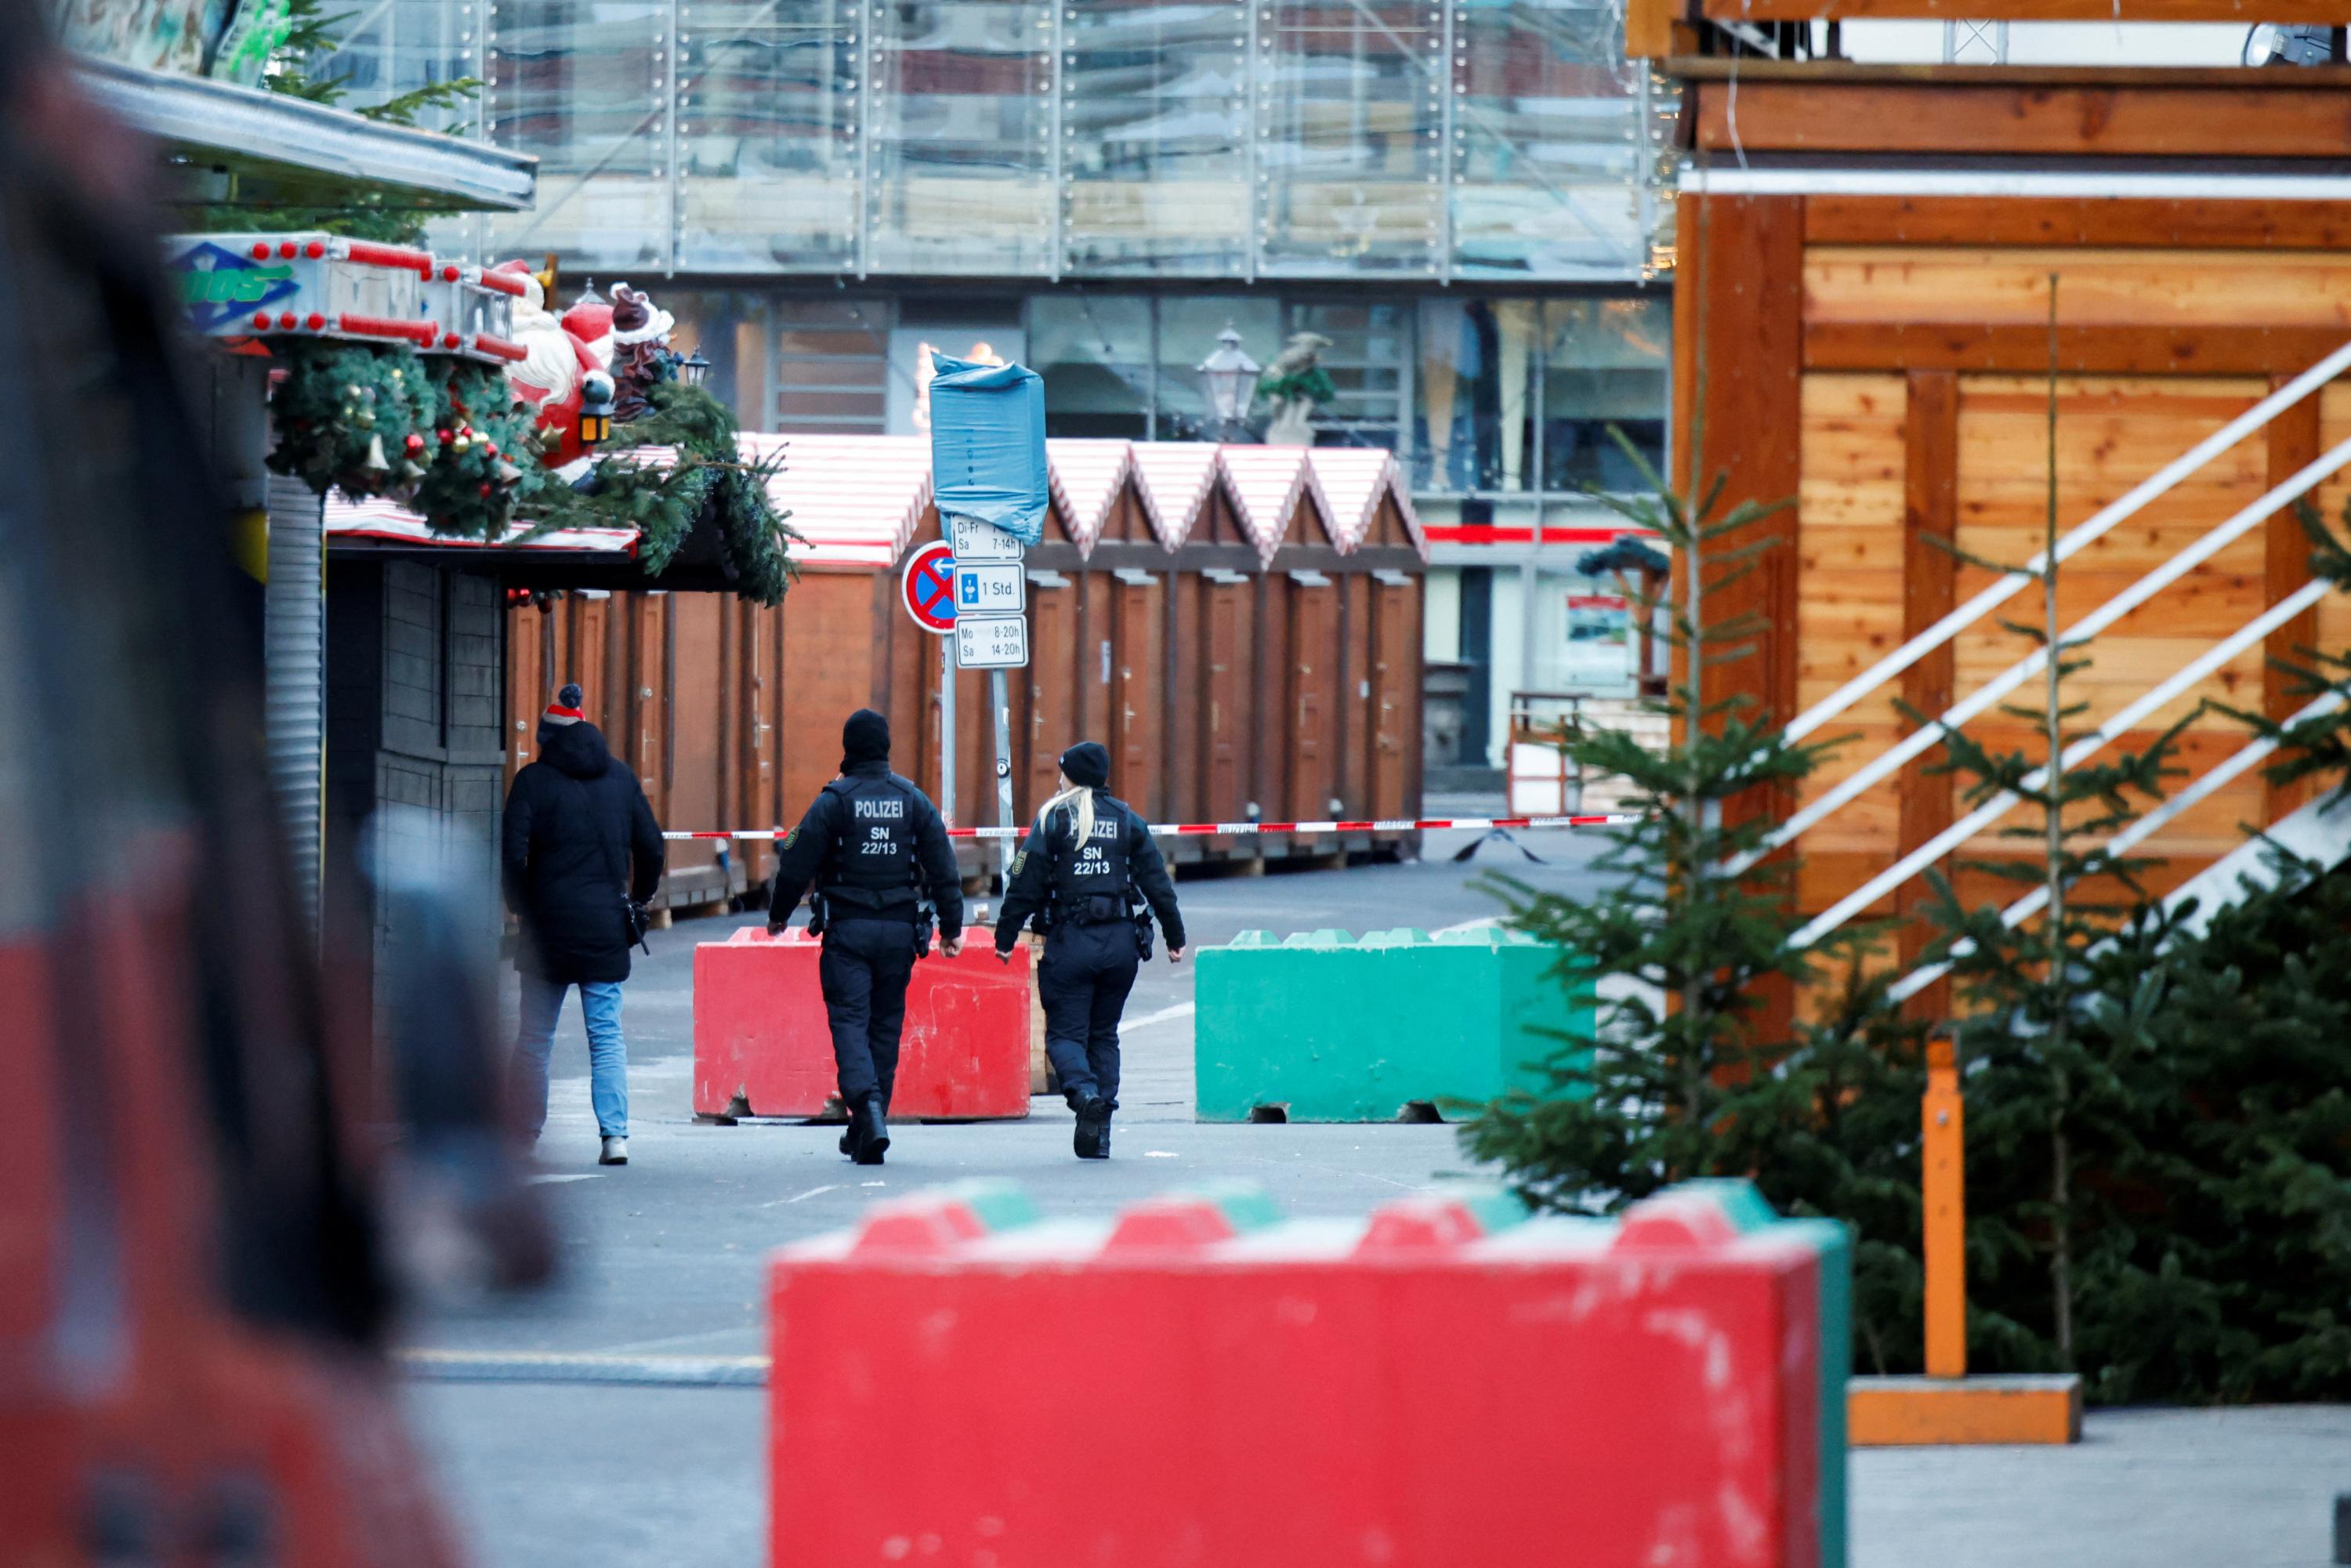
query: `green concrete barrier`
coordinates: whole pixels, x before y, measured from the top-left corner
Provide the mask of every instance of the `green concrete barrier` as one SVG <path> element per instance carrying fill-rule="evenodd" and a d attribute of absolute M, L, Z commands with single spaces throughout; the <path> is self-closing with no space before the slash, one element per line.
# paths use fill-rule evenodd
<path fill-rule="evenodd" d="M 1556 1030 L 1588 1043 L 1593 1036 L 1593 1000 L 1589 980 L 1570 988 L 1554 973 L 1562 950 L 1513 929 L 1489 927 L 1431 935 L 1414 929 L 1374 933 L 1357 940 L 1344 930 L 1324 929 L 1277 940 L 1268 932 L 1244 932 L 1228 945 L 1198 950 L 1196 991 L 1196 1107 L 1206 1121 L 1372 1122 L 1448 1114 L 1447 1101 L 1488 1101 L 1513 1088 L 1542 1089 L 1546 1081 L 1537 1067 L 1560 1043 L 1542 1030 Z"/>

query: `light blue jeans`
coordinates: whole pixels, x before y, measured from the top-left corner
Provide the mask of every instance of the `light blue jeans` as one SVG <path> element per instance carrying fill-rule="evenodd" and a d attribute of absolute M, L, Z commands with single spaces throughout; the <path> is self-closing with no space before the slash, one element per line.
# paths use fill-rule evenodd
<path fill-rule="evenodd" d="M 518 1025 L 513 1061 L 513 1089 L 523 1126 L 533 1140 L 538 1136 L 546 1118 L 549 1091 L 549 1060 L 568 985 L 522 970 Z M 582 982 L 579 984 L 590 1050 L 591 1101 L 601 1136 L 627 1137 L 628 1099 L 625 1045 L 622 1027 L 622 984 L 616 982 Z"/>

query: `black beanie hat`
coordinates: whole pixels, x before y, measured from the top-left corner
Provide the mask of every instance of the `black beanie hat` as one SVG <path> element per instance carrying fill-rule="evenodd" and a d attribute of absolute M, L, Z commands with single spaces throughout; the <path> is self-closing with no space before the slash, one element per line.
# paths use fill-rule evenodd
<path fill-rule="evenodd" d="M 843 760 L 841 765 L 843 772 L 859 764 L 887 760 L 890 755 L 891 738 L 887 717 L 871 709 L 860 708 L 845 722 L 842 735 Z"/>
<path fill-rule="evenodd" d="M 1110 768 L 1110 758 L 1106 748 L 1099 743 L 1084 740 L 1064 751 L 1060 759 L 1061 769 L 1072 784 L 1100 789 L 1107 785 Z"/>

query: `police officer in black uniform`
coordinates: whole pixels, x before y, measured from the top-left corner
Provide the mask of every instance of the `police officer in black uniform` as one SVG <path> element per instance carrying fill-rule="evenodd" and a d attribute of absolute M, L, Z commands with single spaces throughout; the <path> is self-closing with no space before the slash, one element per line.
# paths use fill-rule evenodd
<path fill-rule="evenodd" d="M 860 1165 L 881 1165 L 889 1144 L 885 1115 L 894 1081 L 907 988 L 916 956 L 927 952 L 934 909 L 943 952 L 951 958 L 961 951 L 964 914 L 958 870 L 940 813 L 917 787 L 889 769 L 890 733 L 884 715 L 861 708 L 844 724 L 841 775 L 827 785 L 785 840 L 771 892 L 768 929 L 779 932 L 811 883 L 815 890 L 810 930 L 824 936 L 819 973 L 836 1059 L 840 1094 L 851 1123 L 840 1146 Z"/>
<path fill-rule="evenodd" d="M 1118 1023 L 1142 960 L 1149 955 L 1152 917 L 1155 915 L 1172 964 L 1179 962 L 1186 940 L 1176 894 L 1161 852 L 1142 820 L 1125 804 L 1106 794 L 1110 755 L 1096 742 L 1081 742 L 1061 757 L 1061 789 L 1046 804 L 1012 865 L 1012 875 L 995 926 L 997 956 L 1007 962 L 1022 926 L 1034 915 L 1047 940 L 1037 982 L 1046 1017 L 1048 1054 L 1078 1119 L 1073 1145 L 1079 1158 L 1108 1158 L 1120 1072 Z"/>

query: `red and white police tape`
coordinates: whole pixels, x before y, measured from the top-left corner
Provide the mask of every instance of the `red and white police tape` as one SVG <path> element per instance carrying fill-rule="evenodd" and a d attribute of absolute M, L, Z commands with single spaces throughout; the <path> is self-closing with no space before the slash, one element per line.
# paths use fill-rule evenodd
<path fill-rule="evenodd" d="M 1613 826 L 1638 821 L 1635 813 L 1560 816 L 1299 821 L 1290 822 L 1148 823 L 1150 833 L 1171 836 L 1292 834 L 1304 835 L 1346 832 L 1439 830 L 1533 830 Z M 768 841 L 785 836 L 781 829 L 664 832 L 664 839 Z M 949 838 L 1016 839 L 1026 835 L 1027 826 L 948 828 Z"/>

